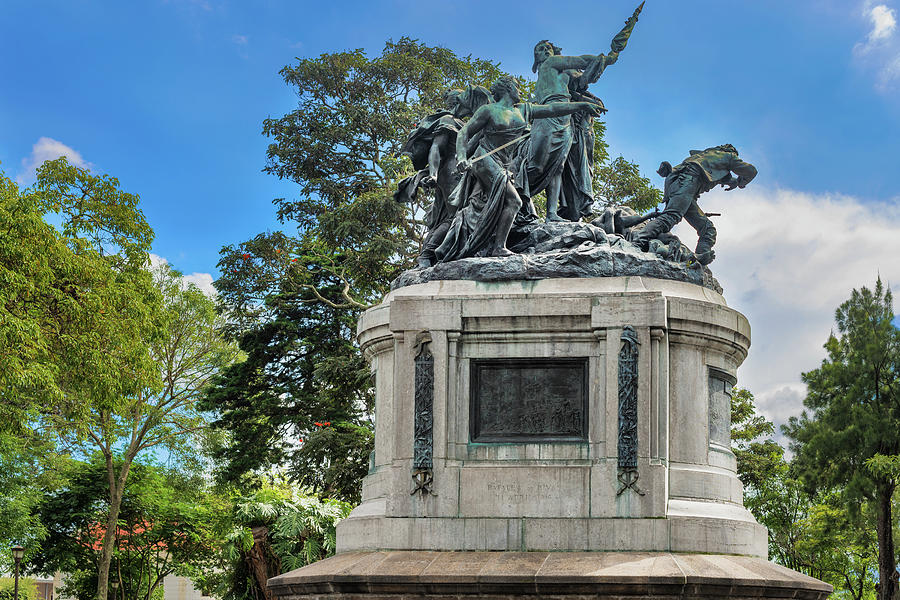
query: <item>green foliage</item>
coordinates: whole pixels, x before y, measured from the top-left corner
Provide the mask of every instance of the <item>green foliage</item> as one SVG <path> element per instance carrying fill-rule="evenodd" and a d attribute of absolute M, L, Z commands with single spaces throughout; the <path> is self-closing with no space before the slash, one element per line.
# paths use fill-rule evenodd
<path fill-rule="evenodd" d="M 94 175 L 59 158 L 41 165 L 34 187 L 21 192 L 7 177 L 0 175 L 0 221 L 5 230 L 0 237 L 0 345 L 9 351 L 0 352 L 0 408 L 6 418 L 0 424 L 2 432 L 51 443 L 54 451 L 83 450 L 87 444 L 109 450 L 116 443 L 115 432 L 125 430 L 118 416 L 134 414 L 134 399 L 159 392 L 163 386 L 152 348 L 164 329 L 161 295 L 146 267 L 153 234 L 138 207 L 139 197 L 120 190 L 116 178 Z M 98 595 L 105 600 L 105 579 L 102 567 Z M 25 485 L 19 487 L 23 501 L 32 496 Z M 58 230 L 47 222 L 50 215 L 62 222 Z M 139 430 L 128 430 L 125 435 L 138 434 Z"/>
<path fill-rule="evenodd" d="M 237 349 L 221 337 L 215 303 L 195 286 L 186 284 L 179 273 L 162 264 L 149 273 L 158 299 L 157 313 L 158 334 L 149 340 L 149 354 L 160 381 L 160 386 L 142 389 L 134 395 L 120 397 L 113 409 L 91 405 L 86 424 L 80 431 L 73 431 L 63 423 L 53 423 L 54 431 L 60 440 L 79 450 L 81 456 L 99 452 L 105 463 L 105 475 L 102 479 L 109 507 L 103 529 L 104 534 L 97 563 L 97 597 L 105 598 L 108 572 L 114 558 L 115 535 L 123 499 L 128 492 L 128 478 L 135 459 L 150 448 L 165 448 L 172 458 L 186 466 L 195 466 L 195 442 L 206 426 L 206 420 L 196 404 L 212 377 L 237 357 Z M 152 582 L 147 584 L 150 594 L 155 588 Z"/>
<path fill-rule="evenodd" d="M 836 320 L 840 336 L 831 335 L 825 345 L 827 357 L 818 369 L 802 374 L 809 391 L 803 404 L 813 412 L 791 420 L 786 432 L 794 442 L 794 447 L 810 488 L 844 483 L 853 497 L 864 499 L 875 499 L 877 485 L 895 485 L 888 473 L 875 473 L 867 467 L 865 461 L 879 455 L 887 457 L 900 454 L 900 372 L 900 333 L 893 325 L 892 295 L 878 279 L 874 292 L 868 289 L 853 290 L 851 298 L 836 310 Z"/>
<path fill-rule="evenodd" d="M 896 455 L 888 456 L 877 453 L 865 461 L 866 468 L 875 476 L 889 478 L 896 480 L 900 475 L 900 456 Z"/>
<path fill-rule="evenodd" d="M 19 576 L 19 582 L 18 596 L 19 600 L 38 600 L 36 583 L 34 579 Z M 15 582 L 14 577 L 0 577 L 0 600 L 13 600 L 15 596 Z"/>
<path fill-rule="evenodd" d="M 780 563 L 831 583 L 835 588 L 834 597 L 860 600 L 889 592 L 875 586 L 895 572 L 896 562 L 893 540 L 897 527 L 891 516 L 896 508 L 896 482 L 899 471 L 897 421 L 898 333 L 894 327 L 890 293 L 878 281 L 874 290 L 857 290 L 836 312 L 839 336 L 831 335 L 826 345 L 828 355 L 820 368 L 803 375 L 809 391 L 805 403 L 813 412 L 794 419 L 783 429 L 791 439 L 795 456 L 791 464 L 785 461 L 783 449 L 766 436 L 773 434 L 773 425 L 755 413 L 751 393 L 736 389 L 732 402 L 733 444 L 738 460 L 738 473 L 745 486 L 745 504 L 769 531 L 770 558 Z"/>
<path fill-rule="evenodd" d="M 95 579 L 98 597 L 105 600 L 107 571 L 111 560 L 118 513 L 133 459 L 151 447 L 166 447 L 174 458 L 195 455 L 189 439 L 206 425 L 194 404 L 213 373 L 233 359 L 237 349 L 221 340 L 215 304 L 195 287 L 183 286 L 180 275 L 164 266 L 152 272 L 146 268 L 153 235 L 138 207 L 139 197 L 120 190 L 116 178 L 98 176 L 59 159 L 41 165 L 34 187 L 23 192 L 0 174 L 0 222 L 5 230 L 0 237 L 0 346 L 13 350 L 0 353 L 0 407 L 5 417 L 0 425 L 2 461 L 35 459 L 44 474 L 52 472 L 47 463 L 54 455 L 73 452 L 86 457 L 99 450 L 107 465 L 94 499 L 107 498 L 109 503 L 103 547 Z M 40 540 L 43 526 L 25 514 L 35 499 L 35 487 L 13 472 L 0 478 L 0 493 L 16 497 L 0 516 L 19 531 L 18 535 Z M 13 435 L 29 441 L 28 452 L 8 444 Z M 62 223 L 58 230 L 46 221 L 51 215 Z M 46 451 L 46 459 L 32 453 L 40 449 Z"/>
<path fill-rule="evenodd" d="M 744 486 L 744 504 L 769 531 L 769 555 L 773 560 L 796 569 L 801 566 L 792 553 L 797 534 L 794 525 L 801 516 L 806 505 L 806 498 L 793 480 L 788 477 L 789 466 L 784 457 L 784 450 L 770 437 L 774 432 L 774 425 L 756 412 L 755 399 L 748 389 L 734 387 L 731 399 L 731 428 L 732 448 L 737 460 L 737 473 Z"/>
<path fill-rule="evenodd" d="M 857 600 L 873 597 L 876 547 L 872 528 L 861 514 L 848 510 L 847 499 L 838 491 L 825 491 L 810 496 L 793 472 L 792 465 L 786 461 L 783 448 L 770 437 L 774 432 L 774 425 L 757 412 L 752 393 L 745 389 L 735 388 L 732 395 L 732 448 L 737 458 L 738 475 L 744 485 L 744 504 L 769 531 L 769 557 L 776 562 L 826 581 L 835 587 L 835 598 L 850 598 Z"/>
<path fill-rule="evenodd" d="M 750 494 L 750 504 L 747 508 L 752 508 L 755 493 L 760 492 L 775 478 L 783 475 L 782 470 L 786 465 L 783 448 L 770 437 L 775 431 L 774 424 L 756 413 L 755 401 L 751 391 L 741 388 L 733 388 L 731 402 L 731 430 L 732 448 L 737 460 L 737 473 L 745 488 L 745 493 Z"/>
<path fill-rule="evenodd" d="M 62 233 L 65 238 L 72 241 L 72 245 L 89 248 L 100 254 L 114 258 L 116 263 L 139 267 L 144 265 L 153 239 L 153 233 L 138 207 L 140 200 L 139 196 L 119 190 L 119 180 L 108 175 L 92 176 L 88 170 L 69 164 L 64 157 L 46 162 L 38 168 L 35 188 L 31 191 L 36 202 L 44 211 L 58 214 L 63 220 Z"/>
<path fill-rule="evenodd" d="M 224 502 L 205 490 L 201 480 L 155 465 L 138 463 L 132 466 L 129 483 L 122 498 L 116 525 L 111 577 L 120 582 L 119 595 L 126 598 L 150 598 L 159 589 L 165 576 L 171 574 L 194 576 L 211 569 L 215 563 L 218 536 L 227 510 Z M 98 566 L 101 546 L 111 506 L 108 487 L 105 460 L 99 455 L 89 463 L 71 461 L 66 469 L 67 482 L 57 490 L 46 493 L 35 513 L 47 529 L 47 539 L 29 561 L 29 569 L 34 572 L 67 572 L 66 595 L 81 600 L 96 599 Z"/>
<path fill-rule="evenodd" d="M 323 495 L 354 501 L 359 500 L 361 472 L 359 456 L 367 456 L 371 448 L 371 412 L 374 400 L 368 367 L 354 341 L 357 309 L 318 301 L 317 292 L 332 294 L 341 283 L 323 269 L 312 275 L 297 265 L 295 241 L 279 233 L 260 236 L 236 248 L 224 248 L 223 255 L 235 264 L 229 273 L 217 282 L 223 307 L 230 318 L 229 332 L 237 338 L 246 359 L 223 370 L 203 402 L 204 409 L 217 412 L 213 426 L 229 434 L 211 452 L 220 466 L 218 477 L 221 482 L 238 483 L 247 473 L 279 465 L 286 475 Z M 315 436 L 322 422 L 334 423 L 333 435 Z M 299 284 L 311 277 L 316 289 Z"/>
<path fill-rule="evenodd" d="M 374 436 L 371 427 L 361 426 L 346 422 L 334 423 L 326 422 L 308 435 L 300 449 L 296 454 L 292 467 L 297 481 L 321 497 L 342 499 L 355 504 L 361 500 L 360 483 L 369 470 L 369 456 L 374 447 Z"/>
<path fill-rule="evenodd" d="M 265 597 L 263 590 L 267 579 L 325 558 L 335 552 L 336 524 L 350 513 L 351 505 L 335 500 L 321 500 L 315 497 L 298 494 L 295 488 L 284 483 L 265 484 L 253 494 L 233 498 L 232 528 L 226 537 L 227 541 L 222 550 L 224 576 L 216 593 L 226 600 L 257 600 Z"/>
<path fill-rule="evenodd" d="M 874 598 L 877 578 L 877 543 L 874 530 L 867 522 L 871 520 L 856 518 L 848 511 L 845 498 L 838 493 L 819 495 L 809 507 L 804 518 L 795 525 L 801 532 L 795 544 L 794 551 L 797 556 L 805 557 L 805 571 L 835 586 L 833 597 L 860 600 L 864 598 Z"/>

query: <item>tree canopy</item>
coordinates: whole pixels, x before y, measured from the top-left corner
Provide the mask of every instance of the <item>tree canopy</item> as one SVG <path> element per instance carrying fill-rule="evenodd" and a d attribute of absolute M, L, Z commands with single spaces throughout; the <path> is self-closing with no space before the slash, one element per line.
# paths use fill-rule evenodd
<path fill-rule="evenodd" d="M 871 515 L 849 510 L 846 497 L 841 489 L 813 492 L 804 488 L 796 473 L 797 469 L 786 457 L 784 449 L 771 437 L 775 431 L 773 423 L 757 413 L 753 395 L 749 390 L 736 388 L 732 396 L 732 448 L 736 455 L 738 475 L 744 485 L 744 504 L 768 530 L 769 558 L 778 563 L 830 583 L 835 588 L 834 597 L 861 600 L 874 597 L 877 546 L 870 522 Z"/>
<path fill-rule="evenodd" d="M 227 433 L 224 442 L 213 449 L 220 481 L 237 483 L 245 474 L 276 466 L 295 481 L 324 496 L 359 501 L 361 479 L 368 467 L 368 454 L 372 446 L 371 415 L 375 399 L 370 389 L 368 368 L 354 341 L 357 310 L 319 302 L 308 288 L 293 289 L 292 271 L 287 271 L 282 279 L 274 278 L 255 314 L 259 320 L 232 319 L 232 328 L 246 359 L 227 368 L 217 377 L 203 402 L 203 408 L 215 412 L 214 426 Z M 246 297 L 227 289 L 221 293 L 222 300 L 238 314 Z M 330 293 L 332 288 L 318 277 L 314 280 L 322 291 Z"/>
<path fill-rule="evenodd" d="M 21 432 L 38 414 L 72 423 L 84 422 L 88 406 L 113 407 L 121 398 L 158 384 L 158 375 L 149 356 L 149 343 L 155 334 L 152 279 L 144 269 L 153 235 L 137 206 L 138 197 L 119 190 L 116 178 L 94 175 L 59 158 L 40 166 L 35 186 L 24 191 L 0 172 L 0 327 L 0 409 L 6 417 L 0 423 L 0 429 Z M 47 221 L 52 215 L 62 221 L 59 230 Z"/>
<path fill-rule="evenodd" d="M 227 505 L 206 491 L 200 478 L 154 464 L 137 463 L 133 466 L 129 483 L 122 497 L 115 526 L 111 578 L 120 583 L 120 597 L 149 600 L 161 586 L 163 578 L 170 574 L 197 576 L 213 567 Z M 61 571 L 67 574 L 64 593 L 69 597 L 84 600 L 96 598 L 101 551 L 111 505 L 104 457 L 98 453 L 90 462 L 72 461 L 67 465 L 65 482 L 55 490 L 47 490 L 35 513 L 47 529 L 47 537 L 28 562 L 31 571 L 47 573 Z"/>

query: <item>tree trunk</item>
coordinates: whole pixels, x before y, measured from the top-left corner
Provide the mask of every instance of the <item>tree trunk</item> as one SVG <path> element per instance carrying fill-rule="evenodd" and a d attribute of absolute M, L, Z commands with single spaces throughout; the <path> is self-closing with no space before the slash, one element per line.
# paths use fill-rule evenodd
<path fill-rule="evenodd" d="M 102 544 L 99 562 L 97 588 L 97 600 L 106 600 L 108 589 L 108 577 L 111 564 L 114 543 L 117 526 L 117 522 L 121 501 L 121 495 L 120 491 L 116 489 L 112 489 L 111 494 L 109 515 L 107 521 Z"/>
<path fill-rule="evenodd" d="M 108 578 L 111 565 L 118 520 L 125 485 L 131 461 L 134 457 L 126 455 L 117 478 L 115 471 L 112 454 L 105 453 L 110 495 L 110 509 L 103 540 L 98 568 L 97 595 L 96 600 L 107 600 L 108 590 Z"/>
<path fill-rule="evenodd" d="M 894 544 L 892 533 L 892 513 L 891 500 L 895 486 L 891 484 L 883 484 L 878 486 L 876 502 L 877 502 L 877 520 L 876 525 L 879 550 L 878 563 L 879 569 L 878 600 L 895 600 L 895 590 L 897 586 Z"/>
<path fill-rule="evenodd" d="M 267 536 L 269 531 L 266 526 L 252 527 L 254 542 L 253 546 L 246 556 L 249 568 L 260 590 L 263 594 L 266 600 L 273 600 L 272 594 L 267 587 L 267 581 L 269 577 L 266 551 L 268 544 Z"/>

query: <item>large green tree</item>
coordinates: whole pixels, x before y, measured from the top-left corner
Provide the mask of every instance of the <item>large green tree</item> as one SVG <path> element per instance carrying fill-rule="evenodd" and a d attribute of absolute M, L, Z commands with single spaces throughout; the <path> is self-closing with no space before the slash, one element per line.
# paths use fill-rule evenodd
<path fill-rule="evenodd" d="M 34 449 L 43 446 L 64 453 L 87 438 L 96 414 L 109 414 L 119 407 L 123 398 L 134 397 L 159 387 L 159 373 L 151 355 L 151 346 L 159 331 L 159 295 L 146 268 L 152 233 L 138 207 L 139 197 L 121 190 L 115 177 L 97 176 L 62 159 L 46 162 L 38 169 L 35 185 L 23 191 L 0 173 L 0 339 L 0 410 L 5 415 L 0 425 L 3 434 L 29 439 Z M 105 600 L 105 579 L 99 595 Z M 27 497 L 21 487 L 19 499 Z"/>
<path fill-rule="evenodd" d="M 850 298 L 836 310 L 835 316 L 838 332 L 831 335 L 825 345 L 827 355 L 818 369 L 802 374 L 808 390 L 804 404 L 810 412 L 791 420 L 785 431 L 792 441 L 792 448 L 796 455 L 794 462 L 806 486 L 812 490 L 841 488 L 848 500 L 869 505 L 863 509 L 873 513 L 878 543 L 878 600 L 893 600 L 897 584 L 897 559 L 893 531 L 894 522 L 892 502 L 900 474 L 895 467 L 900 455 L 900 333 L 893 323 L 894 316 L 891 291 L 878 279 L 874 288 L 854 289 Z"/>
<path fill-rule="evenodd" d="M 147 269 L 152 232 L 138 207 L 139 197 L 121 190 L 115 177 L 95 175 L 60 159 L 42 164 L 34 186 L 21 192 L 8 178 L 0 177 L 0 222 L 5 229 L 0 241 L 0 402 L 5 418 L 0 424 L 3 433 L 29 436 L 51 446 L 55 453 L 90 456 L 98 451 L 105 459 L 109 508 L 99 557 L 96 595 L 105 600 L 119 509 L 134 458 L 152 448 L 165 448 L 174 456 L 205 423 L 194 404 L 211 376 L 234 357 L 236 350 L 220 338 L 215 303 L 196 288 L 183 285 L 180 275 L 164 266 L 153 272 Z"/>
<path fill-rule="evenodd" d="M 119 397 L 110 406 L 87 403 L 87 413 L 79 427 L 73 428 L 66 423 L 53 419 L 45 421 L 62 445 L 81 455 L 100 454 L 105 464 L 104 485 L 109 502 L 98 561 L 97 596 L 102 600 L 106 597 L 109 570 L 114 554 L 116 527 L 131 468 L 138 456 L 149 452 L 163 451 L 174 457 L 196 455 L 196 443 L 207 422 L 197 403 L 213 376 L 237 357 L 237 349 L 221 337 L 214 301 L 193 284 L 186 284 L 179 273 L 162 263 L 151 272 L 155 292 L 160 297 L 156 333 L 150 340 L 149 355 L 156 370 L 158 383 Z"/>
<path fill-rule="evenodd" d="M 849 510 L 847 499 L 841 488 L 813 491 L 805 489 L 785 455 L 784 449 L 771 437 L 775 431 L 774 424 L 756 411 L 754 396 L 746 389 L 736 388 L 732 397 L 732 448 L 736 455 L 738 475 L 744 486 L 744 503 L 760 523 L 768 527 L 769 559 L 834 585 L 834 597 L 861 600 L 874 597 L 877 549 L 873 528 L 867 514 Z"/>
<path fill-rule="evenodd" d="M 298 281 L 313 281 L 319 293 L 339 295 L 342 283 L 323 270 L 311 276 L 301 272 L 292 258 L 281 258 L 286 237 L 276 234 L 259 237 L 241 247 L 240 257 L 227 281 L 219 280 L 220 299 L 228 309 L 232 328 L 247 359 L 222 371 L 202 405 L 218 414 L 214 425 L 226 433 L 224 442 L 213 449 L 221 482 L 239 483 L 245 474 L 277 465 L 289 478 L 323 496 L 359 501 L 361 477 L 366 474 L 372 442 L 371 419 L 374 398 L 370 389 L 368 368 L 353 340 L 358 309 L 319 302 L 313 290 L 296 285 Z"/>

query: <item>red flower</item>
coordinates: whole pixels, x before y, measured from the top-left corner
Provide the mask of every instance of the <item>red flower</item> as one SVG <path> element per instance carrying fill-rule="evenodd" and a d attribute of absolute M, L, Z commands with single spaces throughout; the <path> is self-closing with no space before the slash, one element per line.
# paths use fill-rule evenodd
<path fill-rule="evenodd" d="M 251 254 L 245 253 L 241 255 L 243 256 L 242 257 L 245 261 L 249 259 Z"/>
<path fill-rule="evenodd" d="M 320 422 L 314 422 L 315 426 L 320 427 L 322 426 L 322 423 Z"/>
<path fill-rule="evenodd" d="M 304 441 L 303 438 L 299 438 L 299 442 L 303 442 Z"/>
<path fill-rule="evenodd" d="M 324 426 L 330 426 L 331 424 L 331 422 L 323 422 Z"/>

